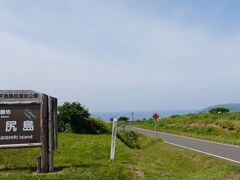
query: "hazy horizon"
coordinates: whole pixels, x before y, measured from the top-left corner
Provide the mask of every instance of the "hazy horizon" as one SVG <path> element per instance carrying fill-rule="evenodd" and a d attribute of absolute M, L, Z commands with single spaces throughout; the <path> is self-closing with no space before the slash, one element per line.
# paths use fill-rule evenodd
<path fill-rule="evenodd" d="M 177 109 L 169 110 L 165 110 L 157 109 L 159 110 L 155 109 L 156 110 L 152 109 L 154 110 L 128 110 L 112 111 L 92 111 L 90 110 L 91 113 L 117 113 L 115 112 L 120 113 L 128 113 L 135 112 L 133 113 L 140 112 L 159 112 L 157 111 L 169 112 L 184 111 L 198 111 L 198 109 Z M 200 108 L 199 110 L 201 110 Z"/>
<path fill-rule="evenodd" d="M 58 98 L 60 104 L 67 101 L 77 101 L 84 105 L 92 112 L 123 111 L 201 109 L 212 105 L 230 103 L 240 103 L 239 93 L 240 89 L 239 79 L 240 55 L 240 13 L 239 9 L 240 1 L 214 0 L 210 1 L 172 0 L 154 0 L 150 1 L 140 0 L 122 0 L 110 1 L 104 0 L 100 1 L 96 0 L 83 1 L 73 0 L 32 1 L 26 0 L 0 1 L 0 57 L 2 78 L 0 89 L 29 89 L 49 94 Z"/>

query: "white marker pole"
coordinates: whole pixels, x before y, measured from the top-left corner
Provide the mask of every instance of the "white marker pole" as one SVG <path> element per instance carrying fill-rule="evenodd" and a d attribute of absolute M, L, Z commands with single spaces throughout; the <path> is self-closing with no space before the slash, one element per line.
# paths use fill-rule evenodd
<path fill-rule="evenodd" d="M 115 118 L 113 119 L 112 130 L 112 137 L 111 148 L 111 152 L 110 157 L 111 161 L 114 161 L 115 151 L 116 140 L 117 128 L 117 118 Z"/>

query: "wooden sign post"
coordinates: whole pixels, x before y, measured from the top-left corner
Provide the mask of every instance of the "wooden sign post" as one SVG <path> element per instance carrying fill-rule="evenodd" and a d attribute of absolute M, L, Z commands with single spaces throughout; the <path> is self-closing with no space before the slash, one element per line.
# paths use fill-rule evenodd
<path fill-rule="evenodd" d="M 57 148 L 58 144 L 57 132 L 57 99 L 47 95 L 28 90 L 0 90 L 0 148 L 41 147 L 41 153 L 40 157 L 37 157 L 37 172 L 43 172 L 45 173 L 54 171 L 54 152 Z"/>

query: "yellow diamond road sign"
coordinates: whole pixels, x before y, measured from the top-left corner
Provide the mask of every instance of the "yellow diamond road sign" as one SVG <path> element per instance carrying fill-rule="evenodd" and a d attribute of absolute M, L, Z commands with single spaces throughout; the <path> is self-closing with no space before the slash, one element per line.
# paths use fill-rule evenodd
<path fill-rule="evenodd" d="M 156 113 L 151 117 L 156 121 L 158 120 L 160 116 Z"/>

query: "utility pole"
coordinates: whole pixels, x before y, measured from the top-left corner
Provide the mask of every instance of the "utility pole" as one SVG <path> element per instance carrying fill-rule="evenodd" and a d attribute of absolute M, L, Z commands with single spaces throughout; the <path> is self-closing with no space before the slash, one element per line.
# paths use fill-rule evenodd
<path fill-rule="evenodd" d="M 132 123 L 133 125 L 134 113 L 135 112 L 131 112 L 132 119 Z"/>

